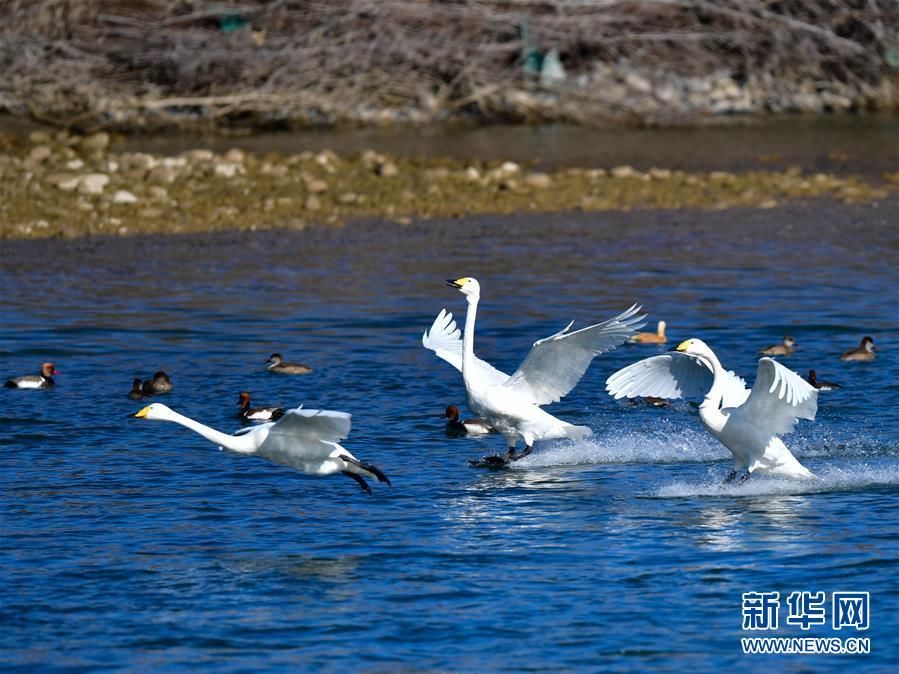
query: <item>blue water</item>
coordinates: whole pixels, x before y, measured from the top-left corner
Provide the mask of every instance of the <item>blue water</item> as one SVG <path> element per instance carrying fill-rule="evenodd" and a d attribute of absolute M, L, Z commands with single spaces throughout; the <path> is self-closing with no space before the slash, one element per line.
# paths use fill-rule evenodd
<path fill-rule="evenodd" d="M 418 224 L 362 223 L 337 230 L 2 244 L 0 376 L 29 373 L 50 359 L 62 373 L 53 391 L 0 391 L 2 502 L 0 650 L 5 671 L 427 672 L 536 671 L 895 671 L 899 664 L 899 420 L 894 410 L 899 389 L 896 204 L 871 207 L 815 204 L 760 211 L 600 214 L 454 220 Z M 579 386 L 550 412 L 596 431 L 591 442 L 539 444 L 532 456 L 502 473 L 469 468 L 465 460 L 502 450 L 502 439 L 446 438 L 439 416 L 447 403 L 465 404 L 459 373 L 420 346 L 420 335 L 443 306 L 461 315 L 465 300 L 442 279 L 476 275 L 483 286 L 477 352 L 511 372 L 533 342 L 568 323 L 604 320 L 639 299 L 654 320 L 667 319 L 671 344 L 696 335 L 714 347 L 725 365 L 753 380 L 757 350 L 792 333 L 801 347 L 786 364 L 844 384 L 839 392 L 820 394 L 818 420 L 803 423 L 785 442 L 822 480 L 811 485 L 754 476 L 747 484 L 722 487 L 729 454 L 702 431 L 694 408 L 684 402 L 662 410 L 614 402 L 602 389 L 609 373 L 662 347 L 624 347 L 597 359 Z M 250 390 L 255 402 L 330 408 L 354 414 L 347 449 L 383 468 L 394 483 L 366 496 L 346 477 L 314 479 L 263 460 L 231 455 L 180 426 L 125 418 L 141 405 L 125 398 L 132 379 L 160 369 L 172 375 L 174 391 L 158 400 L 213 426 L 235 430 L 237 391 Z M 781 592 L 783 622 L 787 593 L 807 590 L 871 592 L 870 630 L 812 628 L 808 635 L 871 637 L 870 656 L 746 656 L 741 651 L 741 592 Z M 316 368 L 308 377 L 267 374 L 263 363 L 273 350 Z M 876 363 L 844 364 L 836 356 L 871 333 L 879 349 Z M 782 628 L 766 635 L 800 635 L 799 628 Z"/>

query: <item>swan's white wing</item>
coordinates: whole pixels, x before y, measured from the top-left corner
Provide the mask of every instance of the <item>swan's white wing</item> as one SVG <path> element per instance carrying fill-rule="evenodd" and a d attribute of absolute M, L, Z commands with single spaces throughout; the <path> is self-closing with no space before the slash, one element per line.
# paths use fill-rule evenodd
<path fill-rule="evenodd" d="M 798 375 L 771 358 L 760 358 L 756 379 L 747 401 L 732 413 L 752 422 L 772 435 L 780 435 L 792 432 L 799 419 L 814 420 L 817 409 L 817 390 Z"/>
<path fill-rule="evenodd" d="M 283 417 L 272 424 L 269 434 L 289 435 L 301 440 L 310 439 L 320 440 L 328 442 L 337 442 L 347 437 L 351 429 L 351 415 L 344 412 L 298 408 L 286 410 Z"/>
<path fill-rule="evenodd" d="M 568 333 L 572 323 L 560 332 L 534 343 L 530 352 L 519 368 L 504 385 L 528 395 L 538 406 L 558 401 L 574 388 L 586 371 L 594 357 L 613 349 L 624 342 L 643 324 L 644 315 L 637 315 L 641 308 L 635 304 L 626 311 L 607 321 Z"/>
<path fill-rule="evenodd" d="M 340 412 L 297 408 L 289 410 L 278 421 L 258 426 L 254 431 L 267 433 L 256 453 L 272 462 L 297 468 L 307 473 L 316 473 L 324 462 L 328 460 L 335 449 L 340 449 L 336 442 L 349 435 L 352 415 Z"/>
<path fill-rule="evenodd" d="M 460 331 L 457 327 L 452 314 L 443 309 L 435 319 L 429 331 L 423 332 L 422 343 L 424 347 L 433 351 L 441 358 L 461 372 L 462 368 L 462 362 L 463 344 Z M 475 356 L 474 361 L 477 372 L 473 375 L 488 385 L 492 386 L 501 384 L 508 380 L 509 376 Z"/>
<path fill-rule="evenodd" d="M 617 371 L 606 380 L 606 390 L 616 399 L 648 396 L 668 399 L 704 397 L 711 388 L 713 381 L 713 373 L 703 360 L 681 352 L 674 351 L 641 360 Z"/>
<path fill-rule="evenodd" d="M 673 351 L 644 359 L 617 371 L 606 380 L 606 390 L 617 399 L 648 396 L 668 399 L 685 398 L 703 398 L 712 387 L 713 373 L 707 361 L 682 352 Z M 732 372 L 728 371 L 723 374 L 723 407 L 732 407 L 740 405 L 745 401 L 749 394 L 744 380 Z"/>

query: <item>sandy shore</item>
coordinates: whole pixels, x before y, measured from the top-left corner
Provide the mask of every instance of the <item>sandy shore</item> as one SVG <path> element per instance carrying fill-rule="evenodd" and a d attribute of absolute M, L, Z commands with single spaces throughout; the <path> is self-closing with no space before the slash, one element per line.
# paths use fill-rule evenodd
<path fill-rule="evenodd" d="M 344 157 L 327 150 L 284 156 L 257 156 L 236 148 L 219 154 L 206 149 L 188 150 L 172 156 L 135 152 L 111 152 L 109 135 L 76 136 L 35 131 L 27 139 L 0 136 L 0 238 L 9 239 L 273 229 L 333 225 L 371 216 L 399 221 L 489 213 L 621 210 L 640 208 L 688 208 L 773 207 L 798 200 L 824 197 L 847 202 L 876 202 L 899 190 L 899 173 L 886 174 L 879 179 L 804 172 L 799 165 L 780 171 L 686 173 L 661 166 L 641 172 L 629 166 L 566 168 L 542 173 L 515 162 L 393 157 L 371 151 Z"/>

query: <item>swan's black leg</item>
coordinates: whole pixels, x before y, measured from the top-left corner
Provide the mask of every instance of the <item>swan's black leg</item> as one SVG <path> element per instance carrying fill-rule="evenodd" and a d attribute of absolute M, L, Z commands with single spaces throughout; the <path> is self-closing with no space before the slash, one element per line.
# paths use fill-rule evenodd
<path fill-rule="evenodd" d="M 389 478 L 378 468 L 371 464 L 365 463 L 344 455 L 342 454 L 340 458 L 349 463 L 357 466 L 375 475 L 379 481 L 391 485 Z"/>
<path fill-rule="evenodd" d="M 741 476 L 740 481 L 741 485 L 742 484 L 748 481 L 751 475 L 750 471 L 748 470 Z"/>
<path fill-rule="evenodd" d="M 351 478 L 357 482 L 360 486 L 363 492 L 370 494 L 372 493 L 371 489 L 365 480 L 360 475 L 347 471 L 340 471 L 345 475 Z"/>
<path fill-rule="evenodd" d="M 510 462 L 517 459 L 514 447 L 510 447 L 506 453 L 482 457 L 481 459 L 469 461 L 469 465 L 476 467 L 483 467 L 495 469 L 500 468 L 507 467 Z"/>
<path fill-rule="evenodd" d="M 726 477 L 724 481 L 725 484 L 730 483 L 735 479 L 737 475 L 737 471 L 735 470 L 731 470 Z"/>
<path fill-rule="evenodd" d="M 532 446 L 526 446 L 523 451 L 519 454 L 514 454 L 514 449 L 509 458 L 512 461 L 516 461 L 521 459 L 529 455 L 532 451 Z"/>

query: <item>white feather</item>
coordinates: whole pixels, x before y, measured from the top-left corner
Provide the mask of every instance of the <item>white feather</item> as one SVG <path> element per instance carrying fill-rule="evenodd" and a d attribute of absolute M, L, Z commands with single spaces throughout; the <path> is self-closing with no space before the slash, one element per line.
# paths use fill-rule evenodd
<path fill-rule="evenodd" d="M 636 304 L 612 319 L 572 332 L 568 332 L 573 322 L 560 332 L 536 342 L 525 360 L 504 385 L 530 397 L 535 404 L 543 405 L 558 401 L 570 392 L 583 376 L 592 361 L 596 356 L 614 349 L 643 325 L 644 316 L 637 316 L 640 309 Z"/>
<path fill-rule="evenodd" d="M 162 404 L 154 403 L 141 411 L 143 418 L 173 422 L 186 427 L 228 450 L 243 454 L 260 456 L 278 464 L 290 466 L 312 475 L 328 475 L 338 472 L 347 472 L 378 479 L 378 475 L 345 459 L 359 460 L 337 442 L 348 436 L 351 428 L 351 415 L 341 412 L 297 408 L 288 410 L 279 420 L 241 429 L 232 435 L 225 434 L 178 413 Z"/>
<path fill-rule="evenodd" d="M 755 383 L 751 391 L 746 389 L 743 380 L 723 368 L 712 350 L 702 340 L 692 339 L 683 343 L 677 351 L 641 360 L 620 370 L 606 380 L 607 391 L 616 398 L 643 396 L 670 398 L 703 397 L 699 415 L 707 430 L 732 452 L 735 468 L 795 478 L 815 477 L 791 453 L 778 436 L 791 432 L 800 418 L 814 420 L 817 407 L 817 391 L 798 375 L 770 358 L 760 359 Z"/>
<path fill-rule="evenodd" d="M 559 400 L 576 385 L 595 356 L 624 342 L 634 331 L 634 326 L 641 319 L 634 316 L 640 309 L 634 306 L 613 319 L 569 334 L 570 324 L 563 330 L 535 343 L 529 355 L 511 378 L 475 356 L 473 346 L 477 307 L 480 296 L 480 286 L 476 279 L 466 278 L 453 283 L 469 298 L 464 340 L 450 314 L 442 310 L 422 339 L 422 344 L 462 372 L 470 409 L 504 436 L 509 446 L 513 448 L 520 439 L 529 448 L 535 441 L 564 438 L 580 439 L 591 435 L 590 429 L 565 422 L 542 410 L 539 406 Z"/>
<path fill-rule="evenodd" d="M 616 372 L 606 380 L 606 389 L 615 398 L 655 397 L 667 399 L 690 399 L 703 398 L 712 387 L 714 376 L 709 362 L 681 352 L 673 351 L 638 361 Z M 744 404 L 750 393 L 744 380 L 731 371 L 726 371 L 722 378 L 724 407 L 734 407 Z"/>

